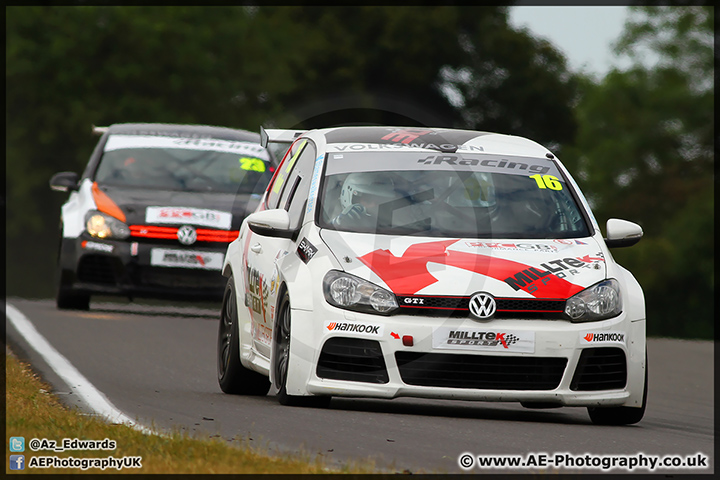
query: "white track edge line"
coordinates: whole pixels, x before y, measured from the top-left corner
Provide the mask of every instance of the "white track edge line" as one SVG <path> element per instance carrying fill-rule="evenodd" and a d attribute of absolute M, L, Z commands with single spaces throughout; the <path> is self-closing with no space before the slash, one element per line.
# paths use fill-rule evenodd
<path fill-rule="evenodd" d="M 159 435 L 159 433 L 133 420 L 114 406 L 105 395 L 101 392 L 88 380 L 60 353 L 41 335 L 29 319 L 19 310 L 10 303 L 6 303 L 6 316 L 17 330 L 37 353 L 44 359 L 57 375 L 67 383 L 95 413 L 111 423 L 117 423 L 124 424 L 143 433 L 151 435 Z"/>

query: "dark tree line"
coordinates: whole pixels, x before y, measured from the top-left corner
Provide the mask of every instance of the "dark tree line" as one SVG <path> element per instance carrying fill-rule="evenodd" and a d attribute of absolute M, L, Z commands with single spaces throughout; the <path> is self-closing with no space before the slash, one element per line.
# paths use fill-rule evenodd
<path fill-rule="evenodd" d="M 706 93 L 698 93 L 688 84 L 690 73 L 680 65 L 615 73 L 598 83 L 568 71 L 564 57 L 551 44 L 509 26 L 506 7 L 401 6 L 283 7 L 186 7 L 25 6 L 6 8 L 6 71 L 7 291 L 9 295 L 52 296 L 58 238 L 59 209 L 65 197 L 48 189 L 49 176 L 60 170 L 82 171 L 96 140 L 90 133 L 91 125 L 131 122 L 201 123 L 256 130 L 260 127 L 307 128 L 357 124 L 456 127 L 523 135 L 546 145 L 581 174 L 577 179 L 596 201 L 599 222 L 612 215 L 643 223 L 647 239 L 617 257 L 636 272 L 650 299 L 661 302 L 667 293 L 653 276 L 653 248 L 668 257 L 664 263 L 666 280 L 696 278 L 697 327 L 679 329 L 670 319 L 647 324 L 654 333 L 708 336 L 712 315 L 700 299 L 713 291 L 701 285 L 714 277 L 704 266 L 682 267 L 675 246 L 713 258 L 703 238 L 712 224 L 712 199 L 708 195 L 708 159 L 671 162 L 672 153 L 693 152 L 711 145 L 695 124 L 713 125 Z M 660 190 L 644 187 L 646 169 L 655 168 L 644 150 L 624 147 L 654 142 L 659 128 L 648 115 L 662 119 L 680 144 L 654 145 L 668 156 L 656 157 L 666 180 Z M 654 37 L 641 26 L 627 31 L 622 48 L 629 52 L 642 38 Z M 663 246 L 672 228 L 692 233 L 684 245 Z M 662 318 L 667 308 L 648 302 L 648 317 Z M 602 138 L 615 141 L 611 156 Z M 677 21 L 660 28 L 668 31 L 683 22 Z M 699 61 L 695 71 L 708 67 Z M 679 173 L 687 165 L 693 173 Z"/>

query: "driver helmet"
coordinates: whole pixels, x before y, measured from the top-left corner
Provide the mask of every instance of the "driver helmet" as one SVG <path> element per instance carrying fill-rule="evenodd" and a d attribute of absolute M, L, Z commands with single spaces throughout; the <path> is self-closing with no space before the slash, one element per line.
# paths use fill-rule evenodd
<path fill-rule="evenodd" d="M 340 196 L 341 206 L 345 209 L 356 203 L 364 196 L 374 197 L 377 199 L 389 199 L 396 198 L 395 187 L 387 173 L 379 172 L 361 172 L 349 174 L 343 184 Z"/>

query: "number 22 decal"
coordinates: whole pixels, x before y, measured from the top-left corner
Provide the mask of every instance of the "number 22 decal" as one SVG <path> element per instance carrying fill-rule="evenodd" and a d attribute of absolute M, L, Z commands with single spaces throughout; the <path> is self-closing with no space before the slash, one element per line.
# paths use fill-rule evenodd
<path fill-rule="evenodd" d="M 562 184 L 558 180 L 558 178 L 552 175 L 544 175 L 536 174 L 529 177 L 535 180 L 539 188 L 543 189 L 547 188 L 553 190 L 562 190 Z"/>

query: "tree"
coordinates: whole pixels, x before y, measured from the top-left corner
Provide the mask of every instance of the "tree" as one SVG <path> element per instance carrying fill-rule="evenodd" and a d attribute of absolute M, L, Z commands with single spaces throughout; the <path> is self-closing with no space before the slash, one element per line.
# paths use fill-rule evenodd
<path fill-rule="evenodd" d="M 58 237 L 59 210 L 64 196 L 49 190 L 48 181 L 56 171 L 82 171 L 97 139 L 90 135 L 90 126 L 124 122 L 202 123 L 256 130 L 260 127 L 301 128 L 361 123 L 466 127 L 524 135 L 556 147 L 573 139 L 575 127 L 572 111 L 575 86 L 561 55 L 546 42 L 534 40 L 526 31 L 515 31 L 508 25 L 506 7 L 402 6 L 282 7 L 260 6 L 184 7 L 26 6 L 6 8 L 6 175 L 8 187 L 7 249 L 10 262 L 6 271 L 9 293 L 51 296 Z"/>
<path fill-rule="evenodd" d="M 598 218 L 621 217 L 641 223 L 646 238 L 635 247 L 612 252 L 618 260 L 636 274 L 646 293 L 649 332 L 658 335 L 691 336 L 709 338 L 712 334 L 714 299 L 714 256 L 713 199 L 714 177 L 713 8 L 697 7 L 633 7 L 633 17 L 617 44 L 616 51 L 636 60 L 628 71 L 613 70 L 597 85 L 585 82 L 582 99 L 577 108 L 579 132 L 566 163 L 575 163 L 582 189 L 588 193 Z M 649 49 L 661 58 L 657 65 L 643 65 L 643 55 Z"/>

